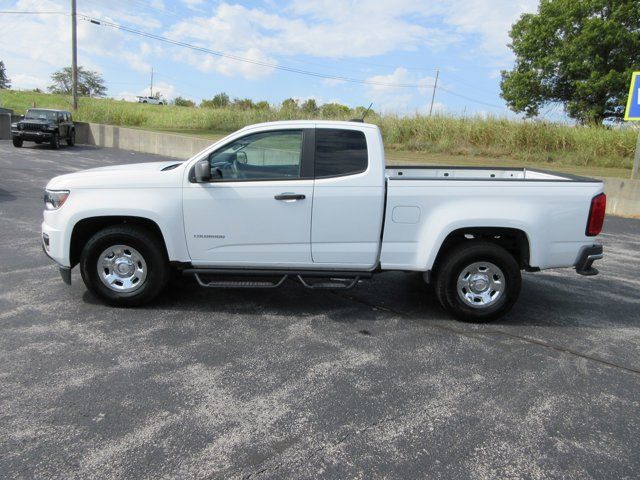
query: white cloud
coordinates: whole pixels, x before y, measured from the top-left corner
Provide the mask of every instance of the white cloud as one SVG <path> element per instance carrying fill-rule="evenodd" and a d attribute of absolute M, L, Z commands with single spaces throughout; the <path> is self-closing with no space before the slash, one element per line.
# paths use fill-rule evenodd
<path fill-rule="evenodd" d="M 239 56 L 246 52 L 255 53 L 260 60 L 274 62 L 270 57 L 303 55 L 328 59 L 366 58 L 398 51 L 411 51 L 426 48 L 436 51 L 452 44 L 470 43 L 469 55 L 483 54 L 490 58 L 489 63 L 498 67 L 511 58 L 507 46 L 509 26 L 524 12 L 535 10 L 538 0 L 442 0 L 438 2 L 425 2 L 421 0 L 364 0 L 357 2 L 337 0 L 293 0 L 286 6 L 270 7 L 269 11 L 224 2 L 217 5 L 211 16 L 198 15 L 175 23 L 168 31 L 172 38 L 197 44 L 207 48 Z M 255 66 L 249 67 L 236 60 L 227 61 L 208 59 L 199 67 L 196 59 L 189 62 L 202 70 L 218 71 L 227 75 L 239 74 L 247 78 L 261 78 L 271 73 L 268 67 Z M 191 6 L 203 4 L 199 0 L 182 0 Z M 311 63 L 306 70 L 323 70 Z"/>
<path fill-rule="evenodd" d="M 33 89 L 38 88 L 45 91 L 49 83 L 48 77 L 44 77 L 26 74 L 19 73 L 10 75 L 11 84 L 14 88 L 27 89 Z"/>
<path fill-rule="evenodd" d="M 386 75 L 379 75 L 368 78 L 368 81 L 384 84 L 407 85 L 419 85 L 419 87 L 403 87 L 384 85 L 368 85 L 367 92 L 368 97 L 374 104 L 374 109 L 385 113 L 410 114 L 414 110 L 412 106 L 424 104 L 428 95 L 431 92 L 436 78 L 429 76 L 423 77 L 419 77 L 411 73 L 405 68 L 399 67 L 393 73 Z M 444 104 L 440 107 L 444 110 Z M 422 106 L 420 110 L 425 109 Z"/>
<path fill-rule="evenodd" d="M 415 50 L 425 45 L 436 48 L 455 40 L 454 36 L 442 34 L 439 30 L 408 21 L 404 17 L 416 10 L 405 11 L 386 8 L 375 10 L 361 9 L 367 12 L 367 17 L 361 21 L 343 7 L 347 2 L 333 2 L 333 11 L 343 11 L 343 16 L 316 18 L 322 10 L 316 10 L 295 1 L 291 8 L 283 11 L 299 16 L 286 16 L 281 13 L 268 13 L 263 10 L 225 3 L 219 5 L 212 16 L 190 18 L 175 24 L 170 30 L 170 37 L 184 41 L 195 42 L 204 47 L 241 56 L 240 52 L 252 51 L 267 52 L 271 55 L 306 55 L 324 58 L 344 58 L 369 57 L 399 50 Z M 238 61 L 233 61 L 239 71 L 243 70 Z M 319 67 L 309 66 L 309 71 Z M 230 63 L 228 73 L 233 69 Z M 259 71 L 252 67 L 251 72 Z M 260 59 L 265 60 L 265 54 Z M 381 6 L 385 3 L 378 1 Z M 306 18 L 300 15 L 311 16 Z"/>
<path fill-rule="evenodd" d="M 198 7 L 204 4 L 205 2 L 205 0 L 182 0 L 182 1 L 187 7 L 192 8 Z"/>
<path fill-rule="evenodd" d="M 7 66 L 14 88 L 45 88 L 50 83 L 49 78 L 52 72 L 70 64 L 70 21 L 67 15 L 26 15 L 13 18 L 3 30 L 3 35 L 18 39 L 29 39 L 25 41 L 12 42 L 11 47 L 2 53 L 2 58 Z M 108 58 L 127 63 L 130 68 L 142 72 L 150 72 L 152 57 L 162 55 L 162 46 L 138 40 L 116 30 L 93 24 L 78 18 L 78 64 L 88 69 L 102 72 L 101 60 Z M 83 6 L 81 12 L 93 17 L 103 18 L 116 22 L 123 22 L 143 25 L 147 28 L 158 28 L 162 23 L 148 15 L 134 15 L 123 6 L 107 4 L 100 6 L 94 3 Z M 48 0 L 18 0 L 11 9 L 29 11 L 63 11 L 59 2 Z M 160 6 L 157 2 L 152 5 Z"/>
<path fill-rule="evenodd" d="M 479 56 L 491 70 L 498 71 L 512 60 L 507 46 L 509 28 L 522 12 L 535 10 L 538 0 L 443 0 L 428 2 L 421 0 L 317 0 L 261 1 L 255 9 L 235 0 L 212 2 L 204 0 L 183 0 L 179 4 L 163 0 L 138 0 L 137 5 L 148 4 L 148 9 L 134 7 L 128 2 L 84 2 L 80 11 L 87 14 L 230 54 L 272 64 L 294 65 L 301 69 L 363 78 L 365 68 L 352 75 L 341 72 L 335 60 L 363 59 L 391 53 L 417 51 L 427 54 L 452 46 L 468 46 L 468 56 Z M 98 72 L 105 59 L 122 63 L 124 72 L 149 72 L 151 66 L 172 59 L 177 63 L 188 64 L 201 71 L 255 80 L 266 78 L 274 72 L 273 68 L 197 52 L 142 38 L 84 21 L 78 21 L 79 64 Z M 45 87 L 51 72 L 69 64 L 69 16 L 57 15 L 29 16 L 14 21 L 1 20 L 2 33 L 11 38 L 28 38 L 29 42 L 14 42 L 2 54 L 15 88 Z M 415 83 L 424 85 L 418 89 L 368 86 L 364 89 L 376 104 L 375 108 L 398 112 L 408 112 L 417 105 L 428 105 L 432 79 L 399 68 L 389 74 L 373 76 L 387 83 Z M 46 11 L 68 9 L 68 4 L 57 0 L 16 0 L 9 9 Z M 321 84 L 328 89 L 345 82 L 325 78 Z M 51 55 L 53 50 L 63 55 Z M 114 82 L 127 79 L 113 78 Z"/>
<path fill-rule="evenodd" d="M 512 25 L 523 12 L 535 12 L 539 2 L 538 0 L 448 0 L 438 3 L 438 13 L 442 15 L 443 23 L 453 27 L 457 33 L 468 39 L 469 36 L 477 36 L 480 40 L 479 44 L 471 49 L 480 51 L 486 55 L 500 59 L 511 58 L 507 46 L 509 42 L 509 31 Z"/>
<path fill-rule="evenodd" d="M 272 73 L 274 69 L 271 67 L 266 67 L 248 62 L 239 62 L 230 58 L 223 57 L 210 54 L 203 54 L 181 49 L 175 49 L 173 53 L 173 60 L 185 62 L 197 69 L 203 72 L 216 72 L 230 77 L 238 75 L 248 79 L 256 80 L 266 77 Z M 249 48 L 248 50 L 236 52 L 235 55 L 245 58 L 276 65 L 278 64 L 277 60 L 268 56 L 257 48 Z"/>

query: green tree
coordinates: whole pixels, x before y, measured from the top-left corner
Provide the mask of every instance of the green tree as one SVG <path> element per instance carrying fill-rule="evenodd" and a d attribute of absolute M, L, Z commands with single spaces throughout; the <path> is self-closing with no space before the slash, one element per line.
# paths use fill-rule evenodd
<path fill-rule="evenodd" d="M 251 99 L 245 98 L 246 99 L 235 98 L 233 101 L 233 107 L 242 110 L 251 110 L 255 107 L 254 103 Z"/>
<path fill-rule="evenodd" d="M 88 70 L 81 66 L 78 66 L 78 93 L 80 96 L 97 97 L 101 97 L 105 96 L 107 90 L 102 75 L 97 72 Z M 52 83 L 48 88 L 50 93 L 69 95 L 72 93 L 72 67 L 66 67 L 55 72 L 51 76 Z"/>
<path fill-rule="evenodd" d="M 7 76 L 5 67 L 4 62 L 0 60 L 0 89 L 9 89 L 11 86 L 10 80 Z"/>
<path fill-rule="evenodd" d="M 322 117 L 327 118 L 343 118 L 351 114 L 351 109 L 347 106 L 337 103 L 329 103 L 323 104 L 320 108 Z"/>
<path fill-rule="evenodd" d="M 298 108 L 298 100 L 291 98 L 287 98 L 282 102 L 281 107 L 284 110 L 293 112 L 297 110 Z"/>
<path fill-rule="evenodd" d="M 502 72 L 501 95 L 513 111 L 535 117 L 544 105 L 555 103 L 562 104 L 570 116 L 580 122 L 601 124 L 605 118 L 619 118 L 623 116 L 632 71 L 640 69 L 640 6 L 637 0 L 542 0 L 536 14 L 523 14 L 510 31 L 511 41 L 510 47 L 517 57 L 513 70 Z"/>
<path fill-rule="evenodd" d="M 230 106 L 230 98 L 226 93 L 222 92 L 215 95 L 212 99 L 208 100 L 202 100 L 199 107 L 208 108 L 224 108 Z"/>
<path fill-rule="evenodd" d="M 177 106 L 190 107 L 195 107 L 195 103 L 191 100 L 179 96 L 174 99 L 173 103 Z"/>
<path fill-rule="evenodd" d="M 305 101 L 301 106 L 302 111 L 307 114 L 312 115 L 313 115 L 317 114 L 319 110 L 316 102 L 315 99 L 311 98 Z"/>
<path fill-rule="evenodd" d="M 264 101 L 259 101 L 255 103 L 254 107 L 258 110 L 262 110 L 267 111 L 265 110 L 270 110 L 270 104 L 266 101 L 262 100 Z"/>

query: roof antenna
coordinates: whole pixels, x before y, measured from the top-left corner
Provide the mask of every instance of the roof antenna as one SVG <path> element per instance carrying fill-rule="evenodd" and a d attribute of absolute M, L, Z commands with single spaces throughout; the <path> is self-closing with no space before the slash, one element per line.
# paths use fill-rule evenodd
<path fill-rule="evenodd" d="M 364 120 L 366 116 L 372 108 L 373 102 L 371 102 L 369 106 L 364 112 L 361 118 L 358 118 L 350 120 L 350 121 L 355 122 L 364 122 Z"/>

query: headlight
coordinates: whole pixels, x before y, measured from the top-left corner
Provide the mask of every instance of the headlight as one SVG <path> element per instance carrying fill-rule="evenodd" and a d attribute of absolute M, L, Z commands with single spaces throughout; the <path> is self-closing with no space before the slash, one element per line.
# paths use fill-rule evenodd
<path fill-rule="evenodd" d="M 19 124 L 18 126 L 19 130 L 24 130 L 24 124 Z"/>
<path fill-rule="evenodd" d="M 44 196 L 45 210 L 55 210 L 60 208 L 66 201 L 70 193 L 70 190 L 45 190 Z"/>
<path fill-rule="evenodd" d="M 12 123 L 11 126 L 11 128 L 17 129 L 18 127 L 18 123 Z"/>
<path fill-rule="evenodd" d="M 43 126 L 42 124 L 41 130 L 46 131 L 49 127 L 48 125 L 44 124 Z"/>

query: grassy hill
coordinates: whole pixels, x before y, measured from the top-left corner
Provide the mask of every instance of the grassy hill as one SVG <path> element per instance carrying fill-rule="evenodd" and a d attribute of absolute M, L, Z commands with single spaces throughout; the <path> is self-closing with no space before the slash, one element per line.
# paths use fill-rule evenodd
<path fill-rule="evenodd" d="M 597 170 L 599 175 L 625 175 L 631 167 L 638 132 L 601 127 L 576 127 L 536 121 L 515 121 L 502 118 L 462 118 L 449 116 L 415 117 L 379 116 L 374 114 L 366 119 L 380 126 L 391 158 L 413 161 L 434 163 L 535 165 L 545 167 L 584 171 Z M 109 99 L 81 98 L 75 120 L 181 133 L 214 138 L 249 124 L 267 121 L 320 117 L 306 115 L 302 112 L 282 109 L 244 110 L 236 108 L 223 108 L 219 109 L 148 105 Z M 0 106 L 11 108 L 20 113 L 34 105 L 45 108 L 69 108 L 69 98 L 65 96 L 22 91 L 0 90 Z M 352 114 L 345 114 L 341 119 L 348 119 Z"/>

